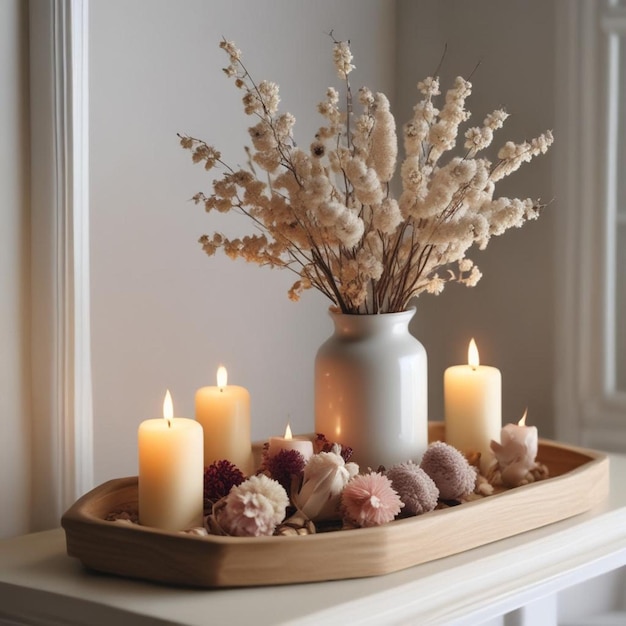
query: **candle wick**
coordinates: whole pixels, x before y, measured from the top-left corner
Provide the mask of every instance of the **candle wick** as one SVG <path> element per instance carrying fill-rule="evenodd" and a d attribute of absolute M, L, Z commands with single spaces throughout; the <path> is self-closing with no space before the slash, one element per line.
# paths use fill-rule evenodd
<path fill-rule="evenodd" d="M 171 421 L 169 418 L 167 421 L 168 425 L 168 428 L 171 428 Z"/>

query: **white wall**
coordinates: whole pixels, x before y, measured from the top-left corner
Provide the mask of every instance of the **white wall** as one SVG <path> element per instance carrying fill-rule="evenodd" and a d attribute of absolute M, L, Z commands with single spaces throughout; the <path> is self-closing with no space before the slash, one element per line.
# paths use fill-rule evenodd
<path fill-rule="evenodd" d="M 0 5 L 0 126 L 0 293 L 0 538 L 28 532 L 30 513 L 30 440 L 29 277 L 29 233 L 30 223 L 28 193 L 29 132 L 28 127 L 28 22 L 27 3 L 17 0 L 3 0 Z"/>
<path fill-rule="evenodd" d="M 313 365 L 316 349 L 331 331 L 326 302 L 320 294 L 310 292 L 296 305 L 285 294 L 293 279 L 285 272 L 266 270 L 222 257 L 207 259 L 196 242 L 200 235 L 218 228 L 234 234 L 250 232 L 246 221 L 233 215 L 217 220 L 187 200 L 198 190 L 209 191 L 212 177 L 190 162 L 189 155 L 177 146 L 177 131 L 201 137 L 220 148 L 226 160 L 237 165 L 245 159 L 243 146 L 250 143 L 246 130 L 250 120 L 241 111 L 240 94 L 220 70 L 228 63 L 218 44 L 222 36 L 235 40 L 244 52 L 244 60 L 255 78 L 275 80 L 281 87 L 282 106 L 297 116 L 296 139 L 307 146 L 321 120 L 315 111 L 329 84 L 338 84 L 331 61 L 332 43 L 326 33 L 333 27 L 338 38 L 351 38 L 356 58 L 355 84 L 390 93 L 393 89 L 395 3 L 389 0 L 217 2 L 150 0 L 91 0 L 90 5 L 90 64 L 92 313 L 96 482 L 136 472 L 136 429 L 141 420 L 159 416 L 166 386 L 172 390 L 177 415 L 192 417 L 194 389 L 214 382 L 219 363 L 227 365 L 230 382 L 248 387 L 252 398 L 252 432 L 254 440 L 282 432 L 289 418 L 295 431 L 313 430 Z"/>
<path fill-rule="evenodd" d="M 421 297 L 418 301 L 414 332 L 428 350 L 430 385 L 429 399 L 431 420 L 442 417 L 442 372 L 450 364 L 466 362 L 468 339 L 475 336 L 481 355 L 481 362 L 500 367 L 503 379 L 503 422 L 517 421 L 527 405 L 530 423 L 537 425 L 542 436 L 553 436 L 554 396 L 554 286 L 557 279 L 554 270 L 554 212 L 558 197 L 540 219 L 492 240 L 485 252 L 477 252 L 472 256 L 484 274 L 480 283 L 473 290 L 451 284 L 442 295 Z M 523 141 L 554 127 L 555 62 L 554 37 L 555 30 L 554 3 L 535 0 L 475 0 L 471 1 L 398 0 L 398 39 L 404 43 L 396 65 L 398 73 L 397 110 L 401 119 L 407 119 L 415 99 L 417 81 L 434 72 L 448 44 L 441 72 L 443 87 L 458 73 L 467 77 L 480 62 L 472 77 L 474 91 L 468 102 L 474 124 L 480 124 L 486 113 L 503 106 L 511 115 L 493 143 L 498 147 L 507 140 Z M 498 185 L 497 195 L 540 198 L 545 202 L 553 199 L 552 167 L 553 153 L 538 158 Z"/>

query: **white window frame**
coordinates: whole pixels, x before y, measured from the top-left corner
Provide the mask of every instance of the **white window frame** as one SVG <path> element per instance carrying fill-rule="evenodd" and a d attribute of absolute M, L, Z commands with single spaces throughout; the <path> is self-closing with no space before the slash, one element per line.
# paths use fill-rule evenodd
<path fill-rule="evenodd" d="M 557 0 L 556 72 L 558 79 L 556 103 L 556 164 L 557 228 L 556 259 L 557 266 L 556 309 L 557 348 L 555 380 L 556 438 L 596 448 L 626 452 L 626 393 L 615 391 L 615 309 L 614 288 L 617 269 L 615 263 L 615 212 L 616 152 L 617 94 L 614 38 L 617 33 L 626 34 L 626 7 L 610 1 Z"/>
<path fill-rule="evenodd" d="M 32 454 L 33 476 L 33 529 L 57 526 L 63 510 L 93 486 L 93 430 L 91 384 L 89 289 L 88 105 L 88 0 L 29 0 L 31 117 L 31 249 L 33 380 L 33 443 Z"/>

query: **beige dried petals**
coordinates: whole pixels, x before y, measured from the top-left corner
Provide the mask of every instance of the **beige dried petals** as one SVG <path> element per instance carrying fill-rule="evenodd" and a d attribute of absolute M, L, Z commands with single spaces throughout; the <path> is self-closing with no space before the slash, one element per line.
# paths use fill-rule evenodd
<path fill-rule="evenodd" d="M 330 86 L 318 108 L 325 119 L 306 151 L 297 148 L 294 136 L 295 117 L 279 110 L 280 100 L 278 85 L 270 81 L 254 81 L 241 61 L 241 53 L 233 43 L 225 40 L 220 44 L 230 59 L 225 72 L 241 90 L 245 112 L 256 117 L 249 132 L 253 146 L 246 150 L 249 164 L 242 170 L 231 171 L 216 149 L 195 137 L 179 136 L 181 146 L 191 152 L 192 160 L 208 169 L 224 167 L 209 196 L 197 193 L 193 199 L 208 211 L 239 211 L 253 222 L 254 234 L 228 239 L 205 235 L 200 242 L 207 255 L 221 249 L 232 258 L 242 258 L 261 265 L 288 267 L 298 275 L 288 297 L 297 299 L 305 288 L 315 287 L 331 299 L 339 309 L 349 313 L 388 312 L 404 309 L 411 297 L 425 291 L 439 293 L 447 282 L 454 281 L 472 287 L 480 277 L 480 271 L 465 257 L 470 245 L 484 248 L 492 237 L 537 217 L 542 205 L 531 200 L 494 198 L 495 184 L 534 157 L 546 152 L 554 140 L 551 131 L 523 143 L 506 142 L 494 162 L 475 156 L 490 147 L 494 132 L 501 128 L 508 115 L 500 108 L 485 116 L 482 125 L 459 132 L 460 124 L 470 116 L 465 106 L 472 84 L 458 77 L 441 103 L 438 77 L 429 77 L 419 83 L 420 99 L 402 133 L 406 156 L 400 167 L 399 199 L 395 200 L 391 192 L 397 157 L 396 123 L 386 97 L 363 87 L 354 98 L 346 81 L 354 67 L 349 42 L 337 42 L 333 49 L 334 64 L 343 82 L 345 98 Z M 465 146 L 464 161 L 446 156 L 446 152 Z"/>
<path fill-rule="evenodd" d="M 395 120 L 390 111 L 389 101 L 383 93 L 377 93 L 375 99 L 374 123 L 371 134 L 371 144 L 367 163 L 376 172 L 379 183 L 386 183 L 390 181 L 394 173 L 398 151 Z"/>
<path fill-rule="evenodd" d="M 340 79 L 346 79 L 348 74 L 356 67 L 352 64 L 353 56 L 349 44 L 350 43 L 346 41 L 334 43 L 333 52 L 333 58 L 337 73 Z"/>

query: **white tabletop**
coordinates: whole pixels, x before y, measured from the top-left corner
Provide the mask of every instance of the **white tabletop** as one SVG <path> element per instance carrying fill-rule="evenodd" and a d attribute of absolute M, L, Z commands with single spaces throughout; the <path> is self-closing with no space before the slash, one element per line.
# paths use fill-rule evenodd
<path fill-rule="evenodd" d="M 198 590 L 176 588 L 85 571 L 78 560 L 66 556 L 64 531 L 59 529 L 24 536 L 0 542 L 0 623 L 60 624 L 182 624 L 191 626 L 218 623 L 260 626 L 282 624 L 311 625 L 315 624 L 370 625 L 415 623 L 424 624 L 475 624 L 510 611 L 577 583 L 626 564 L 626 456 L 611 455 L 611 488 L 608 500 L 587 513 L 486 546 L 385 576 L 364 579 L 244 589 Z"/>

